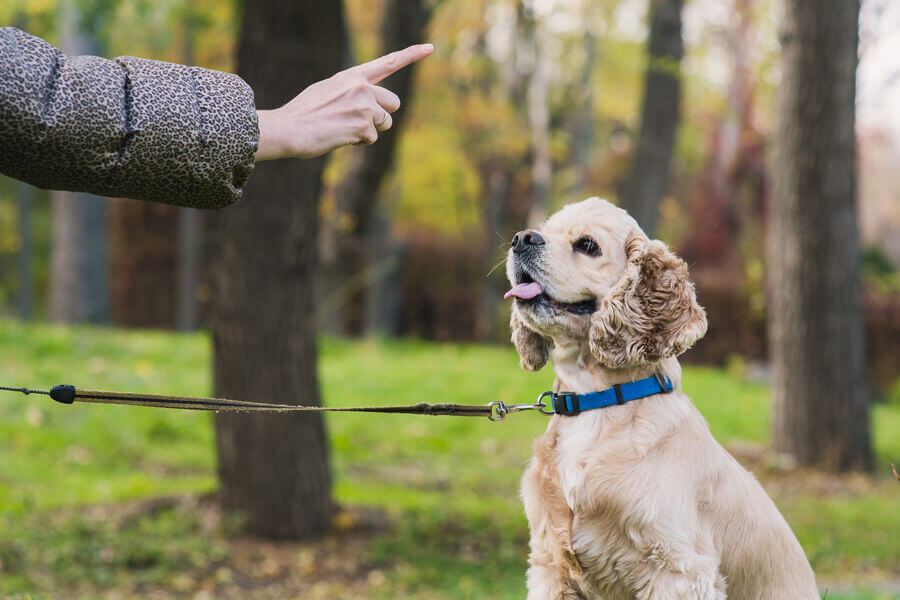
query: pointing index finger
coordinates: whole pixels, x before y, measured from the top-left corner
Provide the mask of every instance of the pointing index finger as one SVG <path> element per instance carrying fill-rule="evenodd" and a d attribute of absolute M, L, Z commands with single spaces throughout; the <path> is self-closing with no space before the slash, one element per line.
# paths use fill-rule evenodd
<path fill-rule="evenodd" d="M 408 47 L 362 64 L 356 67 L 359 71 L 370 83 L 375 84 L 397 71 L 431 54 L 433 50 L 433 44 L 421 44 Z"/>

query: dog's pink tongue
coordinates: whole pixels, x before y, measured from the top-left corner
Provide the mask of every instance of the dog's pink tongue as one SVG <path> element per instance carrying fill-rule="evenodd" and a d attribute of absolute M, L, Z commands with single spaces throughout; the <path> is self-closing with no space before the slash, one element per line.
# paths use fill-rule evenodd
<path fill-rule="evenodd" d="M 515 297 L 522 299 L 530 299 L 535 297 L 542 293 L 542 288 L 540 284 L 536 282 L 529 283 L 522 283 L 515 286 L 507 292 L 505 293 L 504 298 Z"/>

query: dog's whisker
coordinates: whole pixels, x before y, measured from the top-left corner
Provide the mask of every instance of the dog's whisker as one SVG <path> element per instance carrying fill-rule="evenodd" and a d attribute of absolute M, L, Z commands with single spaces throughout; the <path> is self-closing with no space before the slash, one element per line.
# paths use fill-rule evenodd
<path fill-rule="evenodd" d="M 485 277 L 489 277 L 495 270 L 506 262 L 505 258 L 501 260 L 495 265 L 493 267 L 486 275 Z"/>

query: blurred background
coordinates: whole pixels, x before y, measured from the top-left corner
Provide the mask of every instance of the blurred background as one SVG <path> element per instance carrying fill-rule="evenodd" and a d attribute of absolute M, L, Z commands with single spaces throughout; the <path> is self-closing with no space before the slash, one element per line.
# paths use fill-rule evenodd
<path fill-rule="evenodd" d="M 552 372 L 522 373 L 509 342 L 504 259 L 512 233 L 537 223 L 564 204 L 598 194 L 622 206 L 687 260 L 710 323 L 708 335 L 684 356 L 686 385 L 719 440 L 762 480 L 796 531 L 829 598 L 900 598 L 900 516 L 890 464 L 900 460 L 900 3 L 868 0 L 829 15 L 805 0 L 289 0 L 4 0 L 0 21 L 42 37 L 71 54 L 130 55 L 238 72 L 255 89 L 258 109 L 278 107 L 310 83 L 344 68 L 416 42 L 434 42 L 434 55 L 385 81 L 405 101 L 392 130 L 372 147 L 341 149 L 326 159 L 258 164 L 242 202 L 217 213 L 38 189 L 0 176 L 0 384 L 45 388 L 52 384 L 173 394 L 211 394 L 262 401 L 354 405 L 436 402 L 526 402 L 551 385 Z M 119 407 L 61 407 L 10 396 L 0 401 L 0 597 L 316 598 L 323 597 L 522 598 L 528 531 L 517 497 L 517 482 L 544 417 L 520 414 L 503 423 L 393 416 L 216 417 Z M 834 88 L 850 102 L 820 102 L 815 91 Z M 770 239 L 800 238 L 801 254 Z"/>

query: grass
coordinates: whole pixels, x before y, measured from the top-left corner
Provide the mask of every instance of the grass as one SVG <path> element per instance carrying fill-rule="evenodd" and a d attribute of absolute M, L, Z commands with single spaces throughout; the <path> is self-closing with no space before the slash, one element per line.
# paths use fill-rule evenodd
<path fill-rule="evenodd" d="M 113 406 L 58 406 L 41 396 L 22 397 L 3 394 L 0 398 L 0 594 L 64 593 L 66 597 L 97 597 L 97 590 L 118 589 L 139 598 L 158 588 L 182 598 L 196 585 L 225 586 L 236 554 L 227 520 L 210 527 L 200 509 L 169 507 L 123 518 L 112 508 L 143 498 L 211 492 L 215 487 L 212 429 L 208 414 Z M 360 597 L 477 598 L 522 598 L 528 532 L 517 494 L 518 482 L 533 440 L 547 424 L 539 414 L 515 414 L 500 424 L 478 419 L 343 414 L 327 416 L 336 479 L 335 495 L 342 504 L 376 507 L 388 514 L 391 524 L 366 539 L 356 558 L 372 576 L 355 589 Z M 208 339 L 203 335 L 24 325 L 0 320 L 0 384 L 45 388 L 57 382 L 113 390 L 205 395 L 210 391 Z M 512 349 L 402 341 L 354 342 L 326 339 L 321 346 L 320 372 L 325 402 L 332 405 L 438 402 L 482 403 L 499 398 L 511 404 L 530 400 L 552 383 L 550 369 L 534 376 L 520 372 Z M 796 532 L 821 578 L 850 582 L 828 598 L 867 600 L 890 597 L 854 585 L 878 587 L 900 578 L 900 521 L 897 483 L 882 477 L 838 479 L 810 474 L 784 476 L 759 459 L 756 469 Z M 684 384 L 720 441 L 741 446 L 767 444 L 770 418 L 767 388 L 713 368 L 687 368 Z M 900 406 L 878 406 L 872 415 L 875 443 L 882 474 L 890 461 L 900 462 Z"/>

